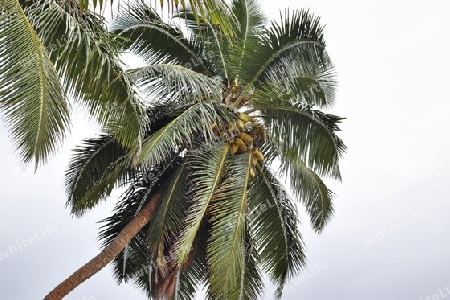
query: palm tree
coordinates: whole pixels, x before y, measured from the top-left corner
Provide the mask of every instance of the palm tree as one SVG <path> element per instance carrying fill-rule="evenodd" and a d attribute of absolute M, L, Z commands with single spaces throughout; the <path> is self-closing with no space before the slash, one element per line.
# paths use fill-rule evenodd
<path fill-rule="evenodd" d="M 228 19 L 235 19 L 232 39 L 212 22 L 197 22 L 194 14 L 188 11 L 180 12 L 180 18 L 186 19 L 188 31 L 164 22 L 152 8 L 140 2 L 121 11 L 113 21 L 113 29 L 123 43 L 123 51 L 130 51 L 144 59 L 146 65 L 128 71 L 128 76 L 146 101 L 146 114 L 148 122 L 142 125 L 142 142 L 131 147 L 123 147 L 112 131 L 106 131 L 104 135 L 86 140 L 76 151 L 66 174 L 68 202 L 73 214 L 81 215 L 100 201 L 106 199 L 115 187 L 127 187 L 112 216 L 106 219 L 100 235 L 106 247 L 101 253 L 54 289 L 45 299 L 60 299 L 113 260 L 117 281 L 132 280 L 154 298 L 191 298 L 199 284 L 206 285 L 209 299 L 256 299 L 263 287 L 262 274 L 268 275 L 278 287 L 276 297 L 280 297 L 285 282 L 300 271 L 305 260 L 294 200 L 304 204 L 315 231 L 321 232 L 333 213 L 332 194 L 321 177 L 340 179 L 338 162 L 346 147 L 336 133 L 342 118 L 320 111 L 333 105 L 335 85 L 333 66 L 326 52 L 322 26 L 318 17 L 307 11 L 284 12 L 280 22 L 267 23 L 255 0 L 233 0 Z"/>

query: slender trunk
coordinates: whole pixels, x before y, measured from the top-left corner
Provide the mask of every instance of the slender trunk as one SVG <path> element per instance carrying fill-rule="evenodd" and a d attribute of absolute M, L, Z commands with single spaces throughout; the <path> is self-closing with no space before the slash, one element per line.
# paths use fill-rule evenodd
<path fill-rule="evenodd" d="M 82 283 L 97 273 L 115 258 L 126 246 L 130 241 L 150 220 L 161 196 L 160 194 L 156 194 L 131 221 L 130 223 L 125 226 L 115 239 L 96 256 L 61 283 L 48 294 L 43 300 L 57 300 L 61 299 Z"/>

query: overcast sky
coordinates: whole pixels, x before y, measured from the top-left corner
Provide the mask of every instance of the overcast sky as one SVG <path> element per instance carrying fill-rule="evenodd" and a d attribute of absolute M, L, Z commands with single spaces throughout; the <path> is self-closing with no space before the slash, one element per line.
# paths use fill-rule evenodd
<path fill-rule="evenodd" d="M 319 0 L 303 1 L 263 0 L 262 7 L 270 16 L 277 17 L 279 8 L 311 8 L 327 25 L 325 32 L 329 53 L 337 66 L 339 87 L 334 113 L 346 117 L 341 135 L 349 149 L 342 162 L 343 184 L 330 184 L 335 193 L 335 215 L 321 236 L 313 233 L 303 212 L 301 228 L 307 248 L 308 265 L 306 270 L 285 289 L 283 299 L 328 300 L 431 300 L 450 299 L 450 214 L 448 190 L 450 181 L 450 143 L 447 131 L 450 100 L 448 93 L 450 62 L 448 3 L 444 1 L 331 1 Z M 34 243 L 0 259 L 0 299 L 40 299 L 58 283 L 98 253 L 97 222 L 109 215 L 117 195 L 80 219 L 71 218 L 65 206 L 64 171 L 70 157 L 70 149 L 84 137 L 90 136 L 92 131 L 80 117 L 74 119 L 73 133 L 57 156 L 34 174 L 32 169 L 25 169 L 19 164 L 4 124 L 0 124 L 0 253 L 16 246 L 21 239 L 34 239 Z M 145 299 L 133 286 L 116 286 L 109 266 L 75 290 L 66 299 L 92 300 Z M 271 286 L 263 299 L 273 299 Z"/>

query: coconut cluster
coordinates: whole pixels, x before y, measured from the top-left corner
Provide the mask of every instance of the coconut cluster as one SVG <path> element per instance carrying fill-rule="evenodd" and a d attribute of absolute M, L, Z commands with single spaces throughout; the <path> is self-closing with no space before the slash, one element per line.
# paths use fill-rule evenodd
<path fill-rule="evenodd" d="M 252 164 L 250 168 L 250 174 L 253 178 L 256 175 L 255 168 L 258 162 L 264 162 L 264 156 L 255 144 L 258 141 L 266 141 L 266 133 L 264 128 L 252 117 L 243 113 L 238 113 L 236 123 L 229 126 L 227 130 L 218 131 L 216 124 L 213 124 L 213 130 L 215 130 L 217 134 L 221 136 L 222 140 L 226 141 L 230 145 L 229 150 L 231 155 L 237 155 L 249 152 L 251 156 Z"/>

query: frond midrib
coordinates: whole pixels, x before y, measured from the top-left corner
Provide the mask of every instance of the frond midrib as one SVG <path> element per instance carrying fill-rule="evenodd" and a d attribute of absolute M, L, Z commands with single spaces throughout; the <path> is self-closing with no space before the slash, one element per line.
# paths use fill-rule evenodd
<path fill-rule="evenodd" d="M 243 188 L 243 192 L 240 203 L 241 204 L 238 218 L 237 223 L 237 227 L 234 231 L 233 240 L 231 249 L 235 251 L 231 251 L 228 261 L 227 266 L 232 266 L 231 262 L 233 261 L 234 255 L 237 251 L 236 251 L 239 245 L 238 235 L 241 224 L 241 218 L 245 217 L 247 201 L 247 190 L 250 178 L 250 170 L 249 166 L 251 165 L 252 157 L 251 155 L 248 155 L 247 165 L 244 184 Z M 223 281 L 228 282 L 228 280 L 231 276 L 231 268 L 228 267 L 224 276 L 225 280 Z M 241 267 L 245 268 L 245 264 Z M 245 223 L 245 219 L 243 222 Z"/>
<path fill-rule="evenodd" d="M 13 0 L 17 9 L 19 10 L 19 16 L 22 20 L 23 23 L 27 26 L 28 32 L 32 41 L 32 44 L 35 50 L 34 52 L 39 66 L 39 75 L 40 89 L 40 103 L 39 118 L 38 129 L 36 135 L 33 152 L 36 154 L 38 150 L 38 143 L 41 139 L 42 127 L 43 114 L 45 107 L 45 94 L 46 80 L 44 67 L 42 62 L 43 56 L 41 52 L 42 48 L 40 42 L 37 38 L 32 27 L 21 6 L 18 0 Z M 38 157 L 36 156 L 35 160 L 37 165 Z"/>
<path fill-rule="evenodd" d="M 212 24 L 210 24 L 210 27 L 214 37 L 214 39 L 217 45 L 222 63 L 224 70 L 225 79 L 226 78 L 228 78 L 228 74 L 227 65 L 225 61 L 224 55 L 222 51 L 222 46 L 218 39 L 217 33 L 216 33 L 215 29 L 214 29 Z"/>
<path fill-rule="evenodd" d="M 188 240 L 190 246 L 195 238 L 195 234 L 198 230 L 205 215 L 210 203 L 214 196 L 216 190 L 219 185 L 220 181 L 222 178 L 222 171 L 224 170 L 226 162 L 226 158 L 228 157 L 229 147 L 230 147 L 228 143 L 224 146 L 223 150 L 221 159 L 220 159 L 216 174 L 214 178 L 213 183 L 208 191 L 206 199 L 205 204 L 199 214 L 195 224 L 189 228 L 189 234 L 190 238 Z M 186 258 L 187 253 L 183 252 L 181 256 L 180 261 L 184 262 Z"/>

